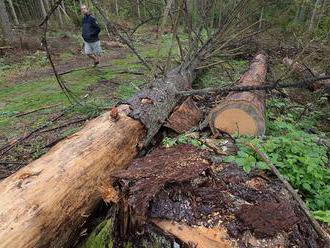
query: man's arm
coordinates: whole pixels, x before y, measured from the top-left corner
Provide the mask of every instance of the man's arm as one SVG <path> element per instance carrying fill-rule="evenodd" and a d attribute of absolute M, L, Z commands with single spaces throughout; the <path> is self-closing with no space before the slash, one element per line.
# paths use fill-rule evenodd
<path fill-rule="evenodd" d="M 93 15 L 91 23 L 93 28 L 94 34 L 96 34 L 100 33 L 100 29 L 101 30 L 97 21 L 95 17 Z"/>

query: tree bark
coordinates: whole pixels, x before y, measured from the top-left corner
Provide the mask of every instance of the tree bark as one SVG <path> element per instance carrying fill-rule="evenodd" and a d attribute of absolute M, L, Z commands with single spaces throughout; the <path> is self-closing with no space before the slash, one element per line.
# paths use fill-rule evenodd
<path fill-rule="evenodd" d="M 5 2 L 3 0 L 1 1 L 0 2 L 0 19 L 2 28 L 4 35 L 5 40 L 10 43 L 13 43 L 14 41 L 14 37 L 12 33 L 11 25 L 8 14 L 6 8 Z"/>
<path fill-rule="evenodd" d="M 213 109 L 211 111 L 208 118 L 211 129 L 215 135 L 222 131 L 231 134 L 235 133 L 249 135 L 257 135 L 261 136 L 265 133 L 264 106 L 264 92 L 243 92 L 241 93 L 233 93 L 227 96 L 225 100 Z M 255 58 L 250 68 L 241 78 L 238 82 L 239 86 L 245 86 L 260 85 L 264 83 L 267 70 L 266 60 L 266 56 L 262 54 L 258 54 Z"/>
<path fill-rule="evenodd" d="M 81 131 L 56 145 L 53 149 L 44 156 L 28 165 L 11 176 L 0 182 L 0 214 L 1 218 L 0 233 L 0 247 L 22 247 L 26 248 L 45 247 L 70 247 L 79 230 L 88 216 L 92 213 L 101 198 L 98 192 L 99 182 L 109 177 L 113 170 L 122 168 L 135 157 L 138 151 L 137 147 L 148 144 L 163 124 L 174 107 L 180 99 L 176 93 L 181 90 L 189 89 L 194 78 L 193 67 L 189 70 L 181 71 L 177 69 L 169 71 L 164 79 L 160 79 L 153 82 L 152 86 L 139 93 L 127 102 L 130 106 L 124 105 L 118 106 L 119 112 L 119 118 L 108 113 L 92 121 Z M 147 136 L 141 139 L 146 130 Z M 147 103 L 142 99 L 148 99 Z"/>
<path fill-rule="evenodd" d="M 19 25 L 19 21 L 17 16 L 16 13 L 12 0 L 8 0 L 8 4 L 9 3 L 12 14 L 15 24 L 15 25 Z"/>

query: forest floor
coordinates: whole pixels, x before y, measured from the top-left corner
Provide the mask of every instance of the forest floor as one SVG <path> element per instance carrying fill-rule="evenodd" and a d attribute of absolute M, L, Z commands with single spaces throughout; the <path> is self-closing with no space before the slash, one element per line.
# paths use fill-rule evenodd
<path fill-rule="evenodd" d="M 80 104 L 71 105 L 59 88 L 45 54 L 42 50 L 24 51 L 10 51 L 0 61 L 0 180 L 8 176 L 17 170 L 45 153 L 58 142 L 80 129 L 86 121 L 99 115 L 121 101 L 128 98 L 140 89 L 148 80 L 147 76 L 140 73 L 146 72 L 144 68 L 127 48 L 114 46 L 104 43 L 108 38 L 102 37 L 104 53 L 99 68 L 93 68 L 91 61 L 81 53 L 81 39 L 74 33 L 52 33 L 50 39 L 51 48 L 57 70 L 61 73 L 80 68 L 91 67 L 62 75 L 67 85 L 80 99 Z M 329 144 L 330 130 L 330 108 L 326 98 L 322 92 L 312 93 L 305 91 L 288 90 L 267 94 L 267 127 L 266 140 L 252 139 L 252 142 L 266 147 L 268 155 L 281 166 L 281 171 L 295 188 L 299 190 L 312 210 L 327 210 L 329 215 L 330 188 L 329 183 L 329 147 L 323 143 Z M 284 76 L 286 80 L 295 81 L 295 77 L 286 77 L 287 72 L 281 61 L 286 56 L 294 57 L 299 51 L 290 44 L 272 42 L 272 37 L 267 37 L 254 48 L 242 55 L 228 59 L 228 63 L 206 70 L 194 83 L 195 88 L 221 86 L 237 80 L 248 67 L 251 59 L 258 47 L 267 44 L 266 51 L 269 55 L 269 65 L 268 81 L 275 80 Z M 149 30 L 137 36 L 137 47 L 148 60 L 165 59 L 171 43 L 171 36 L 168 34 L 163 37 L 161 50 L 157 59 L 157 41 L 154 34 Z M 241 147 L 242 152 L 233 160 L 244 168 L 244 161 L 254 160 L 255 155 Z M 315 67 L 321 71 L 325 70 L 327 63 L 319 59 L 323 52 L 322 48 L 311 55 Z M 164 140 L 163 145 L 191 142 L 184 136 L 174 137 Z M 330 216 L 325 216 L 323 211 L 317 219 L 329 222 Z M 237 144 L 246 142 L 247 137 L 237 137 Z M 319 182 L 318 189 L 314 188 L 315 182 Z"/>

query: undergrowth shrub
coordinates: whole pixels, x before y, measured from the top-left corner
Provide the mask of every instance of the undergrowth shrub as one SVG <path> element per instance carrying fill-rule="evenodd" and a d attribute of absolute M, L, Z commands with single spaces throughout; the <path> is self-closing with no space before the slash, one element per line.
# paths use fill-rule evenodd
<path fill-rule="evenodd" d="M 281 173 L 302 196 L 309 208 L 313 210 L 316 218 L 325 222 L 330 223 L 330 170 L 328 166 L 327 147 L 318 141 L 320 136 L 326 136 L 320 132 L 316 135 L 306 131 L 317 118 L 318 112 L 312 113 L 305 117 L 301 116 L 298 111 L 279 115 L 274 111 L 267 112 L 268 120 L 267 122 L 268 134 L 265 138 L 240 137 L 236 140 L 240 150 L 236 156 L 231 156 L 226 158 L 226 162 L 235 162 L 242 167 L 247 172 L 254 168 L 267 170 L 268 166 L 248 144 L 252 144 L 257 147 L 270 158 L 271 162 L 278 168 Z M 273 109 L 274 105 L 277 109 L 280 105 L 287 104 L 276 100 L 272 100 L 268 109 Z"/>

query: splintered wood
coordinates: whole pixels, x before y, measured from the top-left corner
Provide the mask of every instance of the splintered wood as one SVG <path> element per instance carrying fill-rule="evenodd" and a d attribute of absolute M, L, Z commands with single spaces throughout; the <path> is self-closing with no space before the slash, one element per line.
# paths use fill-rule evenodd
<path fill-rule="evenodd" d="M 192 128 L 197 125 L 202 117 L 202 113 L 196 105 L 194 101 L 189 97 L 177 108 L 175 109 L 169 118 L 165 125 L 167 127 L 171 129 L 172 129 L 178 133 L 184 133 L 188 131 Z"/>
<path fill-rule="evenodd" d="M 296 203 L 284 186 L 279 180 L 268 178 L 264 173 L 255 171 L 247 174 L 240 168 L 233 164 L 216 163 L 212 159 L 213 153 L 188 145 L 180 145 L 169 149 L 159 147 L 143 158 L 135 159 L 128 169 L 117 172 L 113 177 L 113 185 L 119 193 L 124 205 L 119 209 L 126 209 L 126 219 L 137 220 L 144 220 L 140 223 L 140 229 L 149 225 L 155 225 L 165 237 L 173 236 L 187 247 L 209 248 L 214 247 L 244 247 L 248 245 L 255 247 L 309 247 L 324 247 L 324 244 Z M 143 232 L 138 228 L 138 232 L 131 228 L 130 240 L 141 240 L 139 233 Z M 126 224 L 126 226 L 139 226 L 135 221 L 134 224 Z"/>

